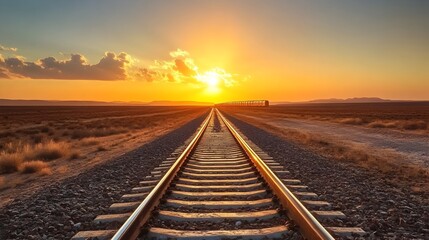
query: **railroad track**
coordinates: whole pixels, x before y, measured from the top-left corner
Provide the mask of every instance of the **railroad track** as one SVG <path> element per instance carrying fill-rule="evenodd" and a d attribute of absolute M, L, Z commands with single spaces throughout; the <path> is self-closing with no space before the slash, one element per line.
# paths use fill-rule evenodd
<path fill-rule="evenodd" d="M 104 229 L 100 230 L 78 232 L 72 239 L 179 239 L 295 239 L 329 239 L 361 235 L 365 233 L 360 228 L 331 226 L 325 229 L 318 220 L 346 217 L 341 212 L 327 210 L 330 206 L 329 202 L 319 201 L 316 194 L 307 191 L 298 179 L 288 179 L 288 171 L 246 138 L 217 110 L 213 109 L 194 136 L 183 146 L 178 149 L 136 187 L 132 189 L 132 193 L 124 195 L 121 202 L 113 204 L 109 210 L 111 214 L 101 215 L 94 220 Z"/>

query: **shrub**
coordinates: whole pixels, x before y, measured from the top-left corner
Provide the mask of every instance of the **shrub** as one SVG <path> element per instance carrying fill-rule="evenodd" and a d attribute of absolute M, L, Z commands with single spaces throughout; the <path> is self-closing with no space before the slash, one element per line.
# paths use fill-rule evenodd
<path fill-rule="evenodd" d="M 17 136 L 16 135 L 16 133 L 11 131 L 3 131 L 5 132 L 0 132 L 0 138 L 13 137 Z"/>
<path fill-rule="evenodd" d="M 73 152 L 70 156 L 70 160 L 78 159 L 81 158 L 81 154 L 78 152 L 77 151 Z"/>
<path fill-rule="evenodd" d="M 123 133 L 127 132 L 126 131 L 125 129 L 111 128 L 104 128 L 100 129 L 96 128 L 94 129 L 87 129 L 83 130 L 83 129 L 74 130 L 71 135 L 71 138 L 74 139 L 79 139 L 91 137 L 101 137 L 113 135 Z"/>
<path fill-rule="evenodd" d="M 423 129 L 421 130 L 427 129 L 427 123 L 423 121 L 407 121 L 402 124 L 402 128 L 406 130 L 418 130 Z"/>
<path fill-rule="evenodd" d="M 21 132 L 21 133 L 29 135 L 36 134 L 40 133 L 38 129 L 32 128 L 30 129 L 22 129 L 17 131 L 17 132 Z"/>
<path fill-rule="evenodd" d="M 51 168 L 47 167 L 48 168 L 44 168 L 40 170 L 39 174 L 42 175 L 51 175 L 52 173 L 52 172 Z"/>
<path fill-rule="evenodd" d="M 106 147 L 100 146 L 96 149 L 99 151 L 105 151 L 108 149 L 104 148 Z"/>
<path fill-rule="evenodd" d="M 45 126 L 40 128 L 40 132 L 45 133 L 47 133 L 51 131 L 51 129 L 49 127 Z"/>
<path fill-rule="evenodd" d="M 20 154 L 14 153 L 12 154 L 4 154 L 1 156 L 0 157 L 0 173 L 11 173 L 17 171 L 18 171 L 19 167 L 20 166 L 22 162 L 22 158 Z"/>
<path fill-rule="evenodd" d="M 43 139 L 43 135 L 39 134 L 31 136 L 31 138 L 35 144 L 41 143 Z"/>
<path fill-rule="evenodd" d="M 427 125 L 426 121 L 418 120 L 398 121 L 400 120 L 396 121 L 375 121 L 368 124 L 369 127 L 376 128 L 393 128 L 407 130 L 423 130 L 427 129 Z"/>
<path fill-rule="evenodd" d="M 22 163 L 20 167 L 20 172 L 25 174 L 39 172 L 46 168 L 49 168 L 49 165 L 45 162 L 38 160 L 36 161 L 30 161 Z"/>
<path fill-rule="evenodd" d="M 76 129 L 78 130 L 74 130 L 71 134 L 71 138 L 74 139 L 81 139 L 87 137 L 91 136 L 90 135 L 90 132 L 86 130 Z"/>
<path fill-rule="evenodd" d="M 49 141 L 50 142 L 42 143 L 35 145 L 33 149 L 32 149 L 28 146 L 26 146 L 27 158 L 27 160 L 33 160 L 35 159 L 46 160 L 48 161 L 60 158 L 68 154 L 69 149 L 69 145 L 63 142 L 59 142 Z"/>

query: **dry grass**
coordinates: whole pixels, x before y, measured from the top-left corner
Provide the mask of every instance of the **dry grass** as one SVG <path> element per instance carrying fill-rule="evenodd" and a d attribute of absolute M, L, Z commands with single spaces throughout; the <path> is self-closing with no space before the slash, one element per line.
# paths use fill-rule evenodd
<path fill-rule="evenodd" d="M 368 124 L 368 127 L 375 128 L 392 128 L 406 130 L 424 130 L 428 129 L 428 125 L 425 121 L 421 120 L 405 120 L 399 121 L 401 120 L 395 121 L 382 121 L 378 120 Z"/>
<path fill-rule="evenodd" d="M 82 157 L 81 153 L 79 151 L 75 151 L 70 154 L 70 158 L 68 159 L 73 160 L 78 159 Z"/>
<path fill-rule="evenodd" d="M 0 107 L 0 178 L 7 182 L 0 187 L 0 206 L 8 201 L 4 196 L 8 198 L 19 198 L 24 193 L 33 193 L 32 188 L 42 187 L 41 183 L 51 184 L 61 179 L 77 174 L 140 145 L 142 143 L 131 139 L 130 134 L 138 136 L 145 142 L 178 127 L 209 110 L 205 107 L 68 107 Z M 32 161 L 43 161 L 52 168 L 33 165 Z M 27 172 L 36 172 L 31 174 L 21 174 L 22 171 Z M 41 175 L 52 175 L 53 176 L 40 178 Z M 122 147 L 112 148 L 115 144 Z M 77 158 L 81 158 L 75 161 L 71 160 Z"/>
<path fill-rule="evenodd" d="M 0 173 L 12 173 L 20 170 L 23 165 L 28 163 L 28 161 L 40 160 L 45 161 L 49 161 L 64 157 L 69 154 L 69 144 L 63 142 L 59 142 L 49 141 L 34 145 L 26 144 L 22 144 L 22 142 L 10 143 L 5 147 L 4 151 L 0 152 Z"/>
<path fill-rule="evenodd" d="M 51 168 L 44 168 L 40 170 L 39 175 L 43 176 L 46 175 L 52 175 L 52 171 Z"/>
<path fill-rule="evenodd" d="M 57 168 L 56 171 L 56 172 L 60 174 L 64 174 L 68 172 L 69 171 L 69 167 L 65 166 L 61 166 Z"/>
<path fill-rule="evenodd" d="M 99 146 L 97 149 L 97 151 L 108 151 L 106 150 L 108 149 L 103 146 Z"/>
<path fill-rule="evenodd" d="M 16 153 L 17 152 L 21 150 L 25 144 L 24 145 L 22 141 L 15 141 L 11 142 L 8 142 L 2 146 L 2 151 L 0 152 L 0 156 L 4 154 Z"/>
<path fill-rule="evenodd" d="M 38 135 L 34 135 L 30 136 L 30 137 L 35 144 L 41 143 L 44 139 L 44 136 L 40 134 L 36 134 Z"/>
<path fill-rule="evenodd" d="M 371 128 L 394 128 L 398 125 L 397 124 L 390 122 L 379 121 L 376 121 L 369 123 L 367 126 Z"/>
<path fill-rule="evenodd" d="M 402 128 L 406 130 L 421 130 L 428 129 L 428 124 L 425 122 L 421 120 L 417 120 L 419 121 L 406 121 L 402 123 Z"/>
<path fill-rule="evenodd" d="M 90 138 L 86 138 L 82 139 L 80 144 L 83 146 L 90 146 L 97 145 L 101 142 L 100 141 L 98 138 L 92 137 L 88 137 Z"/>
<path fill-rule="evenodd" d="M 64 142 L 60 142 L 48 141 L 49 142 L 37 144 L 33 147 L 26 145 L 28 146 L 24 149 L 25 159 L 28 160 L 32 160 L 39 159 L 47 161 L 49 161 L 60 158 L 67 155 L 69 152 L 69 146 L 68 144 Z"/>
<path fill-rule="evenodd" d="M 45 133 L 51 132 L 52 130 L 50 127 L 44 126 L 40 128 L 40 132 Z"/>
<path fill-rule="evenodd" d="M 94 129 L 80 129 L 74 130 L 71 134 L 71 138 L 74 139 L 80 139 L 92 137 L 101 137 L 113 135 L 117 134 L 126 133 L 127 131 L 126 129 L 122 128 L 96 128 Z"/>
<path fill-rule="evenodd" d="M 31 161 L 25 162 L 20 165 L 20 172 L 25 174 L 32 173 L 40 172 L 45 169 L 49 169 L 49 170 L 45 170 L 44 172 L 50 172 L 50 171 L 49 166 L 46 162 L 38 160 L 34 161 Z"/>
<path fill-rule="evenodd" d="M 64 142 L 56 142 L 51 140 L 49 141 L 36 144 L 25 144 L 20 141 L 15 142 L 11 142 L 5 145 L 2 152 L 0 152 L 0 156 L 11 154 L 18 154 L 22 160 L 51 160 L 59 158 L 65 156 L 69 151 L 69 145 Z"/>
<path fill-rule="evenodd" d="M 338 139 L 330 138 L 316 134 L 310 133 L 306 133 L 290 129 L 276 127 L 241 115 L 239 118 L 247 122 L 263 129 L 273 134 L 285 139 L 290 140 L 314 152 L 322 155 L 331 159 L 352 163 L 356 165 L 372 171 L 378 171 L 385 174 L 390 177 L 390 181 L 394 184 L 399 184 L 404 183 L 412 189 L 425 192 L 429 192 L 429 171 L 423 170 L 417 166 L 401 161 L 401 156 L 395 153 L 384 150 L 379 150 L 369 147 L 364 144 L 350 144 Z"/>
<path fill-rule="evenodd" d="M 360 125 L 364 124 L 364 121 L 360 118 L 345 118 L 337 120 L 338 123 L 349 124 L 356 125 Z"/>
<path fill-rule="evenodd" d="M 13 153 L 11 154 L 6 154 L 0 155 L 0 173 L 11 173 L 17 171 L 18 171 L 19 167 L 22 163 L 22 159 L 19 153 Z"/>
<path fill-rule="evenodd" d="M 293 104 L 281 106 L 271 106 L 268 108 L 243 108 L 229 109 L 225 107 L 224 110 L 231 110 L 235 112 L 254 116 L 259 115 L 286 118 L 327 121 L 344 124 L 356 125 L 364 127 L 375 128 L 395 129 L 401 131 L 412 131 L 418 134 L 429 134 L 429 101 L 427 102 L 402 102 L 380 103 L 344 104 Z"/>

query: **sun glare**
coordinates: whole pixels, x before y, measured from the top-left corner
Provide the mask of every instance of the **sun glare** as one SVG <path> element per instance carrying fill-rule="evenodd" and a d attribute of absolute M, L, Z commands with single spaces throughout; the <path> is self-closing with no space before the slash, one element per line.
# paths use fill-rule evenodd
<path fill-rule="evenodd" d="M 210 87 L 217 87 L 217 86 L 219 83 L 219 79 L 217 75 L 218 74 L 210 74 L 209 76 L 208 74 L 207 81 L 208 82 L 206 82 L 209 88 Z"/>
<path fill-rule="evenodd" d="M 221 81 L 221 77 L 218 72 L 212 71 L 207 71 L 202 74 L 197 76 L 197 78 L 198 80 L 206 85 L 206 89 L 207 93 L 212 93 L 210 94 L 218 93 L 220 90 L 219 85 Z"/>

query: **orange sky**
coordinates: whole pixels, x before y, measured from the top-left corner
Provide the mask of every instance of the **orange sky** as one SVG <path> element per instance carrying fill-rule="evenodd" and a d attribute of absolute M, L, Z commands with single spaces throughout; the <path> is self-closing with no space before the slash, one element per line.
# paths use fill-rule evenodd
<path fill-rule="evenodd" d="M 294 1 L 273 1 L 270 5 L 255 1 L 177 1 L 169 4 L 157 1 L 146 3 L 127 2 L 121 5 L 111 0 L 97 3 L 50 3 L 49 8 L 29 2 L 26 7 L 10 1 L 0 11 L 0 98 L 21 99 L 129 101 L 179 100 L 221 102 L 230 100 L 267 99 L 274 101 L 298 101 L 324 98 L 377 97 L 393 99 L 428 100 L 429 78 L 429 18 L 424 10 L 429 10 L 428 5 L 414 0 L 406 4 L 396 0 L 387 6 L 379 3 L 346 1 L 340 4 L 328 3 L 298 3 Z M 57 13 L 65 7 L 69 11 Z"/>

